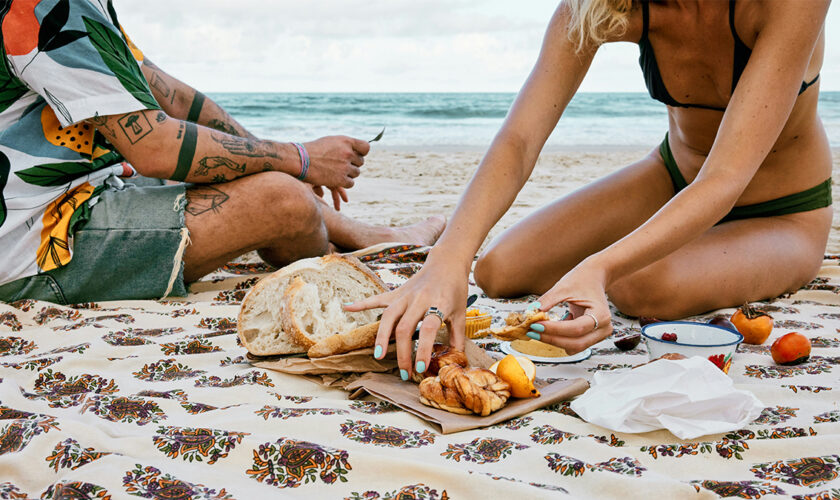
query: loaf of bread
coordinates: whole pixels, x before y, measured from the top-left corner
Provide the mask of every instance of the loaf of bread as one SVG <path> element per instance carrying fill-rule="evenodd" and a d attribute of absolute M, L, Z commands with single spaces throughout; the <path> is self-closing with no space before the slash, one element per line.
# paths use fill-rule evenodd
<path fill-rule="evenodd" d="M 321 341 L 326 341 L 336 335 L 348 335 L 357 328 L 375 322 L 381 311 L 373 310 L 353 313 L 345 312 L 342 305 L 348 302 L 354 302 L 388 291 L 386 285 L 358 259 L 349 256 L 330 255 L 323 257 L 300 260 L 264 278 L 251 289 L 244 299 L 241 307 L 237 326 L 239 338 L 248 351 L 256 355 L 273 355 L 297 353 L 305 353 Z M 345 341 L 357 348 L 373 345 L 373 338 L 362 346 L 354 333 L 349 340 L 330 341 L 333 345 L 344 345 Z M 325 356 L 338 353 L 325 348 L 316 351 Z"/>

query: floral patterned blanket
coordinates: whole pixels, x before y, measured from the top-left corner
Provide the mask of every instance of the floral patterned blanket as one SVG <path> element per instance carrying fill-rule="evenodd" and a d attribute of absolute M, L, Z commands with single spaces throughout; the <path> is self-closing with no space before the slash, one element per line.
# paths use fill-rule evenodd
<path fill-rule="evenodd" d="M 0 305 L 0 498 L 254 498 L 274 496 L 363 499 L 507 498 L 608 497 L 717 498 L 755 498 L 785 496 L 800 499 L 840 499 L 840 268 L 836 257 L 827 257 L 819 278 L 795 294 L 760 305 L 776 319 L 773 335 L 763 346 L 741 346 L 729 373 L 738 388 L 750 390 L 767 406 L 757 421 L 735 432 L 683 442 L 664 430 L 637 435 L 614 433 L 582 421 L 564 402 L 492 427 L 444 436 L 411 414 L 378 400 L 349 401 L 345 392 L 320 386 L 301 378 L 251 367 L 234 331 L 238 308 L 245 293 L 269 269 L 260 264 L 231 263 L 193 287 L 185 300 L 104 302 L 61 306 L 32 300 Z M 623 353 L 609 339 L 595 346 L 591 358 L 576 364 L 539 366 L 542 378 L 591 377 L 595 371 L 623 369 L 648 361 L 643 345 Z M 362 257 L 390 286 L 397 286 L 422 266 L 427 248 L 390 247 Z M 794 330 L 812 338 L 811 361 L 798 366 L 776 366 L 770 357 L 768 347 L 775 337 Z M 495 322 L 534 298 L 496 302 L 481 295 L 477 305 L 493 310 Z M 614 313 L 613 322 L 618 334 L 639 329 L 637 320 Z M 493 354 L 500 346 L 488 340 L 483 345 Z"/>

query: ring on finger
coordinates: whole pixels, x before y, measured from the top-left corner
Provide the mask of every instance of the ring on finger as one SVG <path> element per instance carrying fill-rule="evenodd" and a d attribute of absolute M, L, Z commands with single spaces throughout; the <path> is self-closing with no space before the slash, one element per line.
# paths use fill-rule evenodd
<path fill-rule="evenodd" d="M 438 317 L 442 324 L 444 321 L 444 313 L 437 308 L 438 307 L 432 306 L 425 313 L 423 317 L 425 319 L 427 316 L 434 315 Z"/>
<path fill-rule="evenodd" d="M 599 322 L 597 318 L 591 313 L 588 312 L 583 314 L 590 317 L 594 320 L 594 326 L 592 330 L 593 331 L 597 330 L 599 327 Z"/>

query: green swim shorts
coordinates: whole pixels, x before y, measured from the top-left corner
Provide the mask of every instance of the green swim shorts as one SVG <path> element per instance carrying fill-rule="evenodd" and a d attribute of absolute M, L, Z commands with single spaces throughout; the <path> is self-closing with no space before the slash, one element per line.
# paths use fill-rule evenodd
<path fill-rule="evenodd" d="M 96 201 L 77 209 L 73 223 L 73 257 L 66 266 L 14 281 L 0 286 L 0 301 L 11 302 L 22 299 L 35 299 L 61 304 L 71 304 L 96 301 L 133 299 L 157 299 L 167 296 L 185 296 L 187 292 L 183 277 L 183 254 L 188 238 L 184 217 L 186 184 L 163 185 L 159 180 L 140 177 L 122 180 L 111 176 Z"/>
<path fill-rule="evenodd" d="M 825 207 L 832 205 L 832 194 L 831 177 L 825 181 L 809 189 L 779 198 L 755 204 L 735 207 L 717 224 L 729 221 L 751 218 L 777 216 L 807 211 Z M 679 169 L 673 156 L 666 133 L 664 141 L 660 145 L 660 154 L 670 175 L 675 194 L 685 188 L 688 184 Z"/>

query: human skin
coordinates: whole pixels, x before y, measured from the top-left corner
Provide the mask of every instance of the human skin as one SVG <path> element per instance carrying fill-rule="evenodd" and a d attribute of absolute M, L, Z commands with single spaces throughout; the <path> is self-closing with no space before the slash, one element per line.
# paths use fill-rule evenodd
<path fill-rule="evenodd" d="M 735 24 L 739 36 L 753 50 L 748 64 L 731 96 L 732 40 L 728 22 L 729 2 L 676 1 L 650 2 L 650 36 L 667 89 L 678 101 L 726 107 L 725 112 L 693 108 L 668 108 L 670 140 L 675 159 L 690 185 L 675 196 L 666 169 L 656 149 L 637 162 L 546 207 L 511 228 L 490 245 L 476 265 L 475 279 L 491 296 L 538 293 L 542 311 L 564 302 L 573 314 L 571 320 L 542 322 L 541 340 L 577 353 L 612 333 L 607 293 L 619 309 L 629 314 L 674 318 L 772 296 L 800 287 L 818 272 L 831 224 L 831 207 L 788 215 L 715 224 L 735 206 L 758 203 L 808 189 L 831 177 L 831 157 L 825 133 L 817 114 L 817 84 L 797 96 L 800 84 L 818 75 L 823 55 L 823 25 L 829 1 L 812 1 L 805 10 L 797 1 L 777 0 L 736 3 Z M 538 61 L 463 196 L 444 234 L 431 252 L 422 271 L 397 290 L 355 304 L 347 310 L 386 306 L 376 343 L 384 346 L 395 335 L 400 367 L 410 373 L 427 365 L 439 319 L 432 315 L 423 319 L 414 366 L 411 357 L 411 334 L 429 306 L 439 307 L 452 329 L 454 346 L 463 346 L 464 311 L 470 262 L 489 230 L 507 210 L 530 175 L 542 147 L 583 78 L 598 48 L 586 47 L 578 54 L 566 35 L 569 13 L 561 4 L 549 25 Z M 628 30 L 610 41 L 637 42 L 642 35 L 642 14 L 638 3 L 630 14 Z"/>
<path fill-rule="evenodd" d="M 184 280 L 192 282 L 245 252 L 256 250 L 266 262 L 279 267 L 303 258 L 323 255 L 336 248 L 356 249 L 387 241 L 401 241 L 431 245 L 442 231 L 445 221 L 442 217 L 433 217 L 414 225 L 398 228 L 368 225 L 343 216 L 315 195 L 324 188 L 331 189 L 336 210 L 341 200 L 347 201 L 346 189 L 352 188 L 371 146 L 365 141 L 344 136 L 324 137 L 304 144 L 312 160 L 304 183 L 296 178 L 301 171 L 301 158 L 293 144 L 258 139 L 209 98 L 145 60 L 141 68 L 162 110 L 142 110 L 122 115 L 100 116 L 89 120 L 142 176 L 194 183 L 186 191 L 185 223 L 191 240 L 184 253 Z"/>

